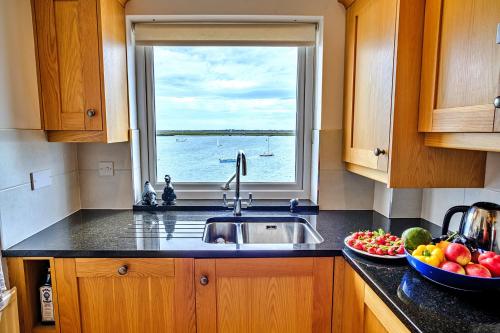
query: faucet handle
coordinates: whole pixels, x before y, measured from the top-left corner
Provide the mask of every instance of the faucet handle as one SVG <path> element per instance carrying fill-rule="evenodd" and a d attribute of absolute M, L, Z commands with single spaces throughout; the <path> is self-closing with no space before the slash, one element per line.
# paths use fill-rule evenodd
<path fill-rule="evenodd" d="M 295 198 L 290 200 L 290 210 L 292 213 L 296 211 L 295 210 L 299 205 L 299 199 L 297 198 Z"/>
<path fill-rule="evenodd" d="M 227 194 L 225 193 L 223 193 L 223 205 L 224 207 L 228 207 L 227 196 Z"/>
<path fill-rule="evenodd" d="M 248 200 L 247 205 L 247 207 L 251 207 L 252 205 L 253 199 L 253 195 L 250 191 Z"/>

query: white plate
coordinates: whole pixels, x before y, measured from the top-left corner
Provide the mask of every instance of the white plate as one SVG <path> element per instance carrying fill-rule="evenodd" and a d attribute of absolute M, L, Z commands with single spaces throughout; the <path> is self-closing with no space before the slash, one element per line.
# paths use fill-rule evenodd
<path fill-rule="evenodd" d="M 383 255 L 371 254 L 367 252 L 353 248 L 353 247 L 348 245 L 347 243 L 348 239 L 352 236 L 348 236 L 344 239 L 344 243 L 346 247 L 353 251 L 357 253 L 365 256 L 370 257 L 381 259 L 388 259 L 392 260 L 397 259 L 401 259 L 406 257 L 406 254 L 397 254 L 394 256 L 387 255 Z"/>

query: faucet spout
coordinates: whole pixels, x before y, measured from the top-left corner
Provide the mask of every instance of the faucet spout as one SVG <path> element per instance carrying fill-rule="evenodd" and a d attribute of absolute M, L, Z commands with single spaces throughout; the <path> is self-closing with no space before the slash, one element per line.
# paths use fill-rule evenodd
<path fill-rule="evenodd" d="M 241 209 L 240 188 L 240 172 L 241 170 L 241 175 L 246 176 L 247 174 L 247 169 L 246 158 L 245 154 L 241 149 L 238 153 L 236 161 L 236 182 L 235 195 L 234 202 L 233 215 L 237 216 L 241 216 Z"/>

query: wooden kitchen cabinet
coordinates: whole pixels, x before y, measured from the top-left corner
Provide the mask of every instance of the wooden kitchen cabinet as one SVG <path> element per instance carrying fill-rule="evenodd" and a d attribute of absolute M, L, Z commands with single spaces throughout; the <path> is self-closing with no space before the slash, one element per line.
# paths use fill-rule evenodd
<path fill-rule="evenodd" d="M 122 333 L 163 332 L 196 332 L 195 305 L 195 293 L 193 280 L 194 266 L 194 259 L 125 259 L 77 258 L 75 259 L 55 259 L 55 274 L 58 291 L 57 295 L 59 307 L 59 325 L 62 333 L 101 333 L 118 332 Z"/>
<path fill-rule="evenodd" d="M 289 333 L 322 332 L 331 332 L 331 322 L 333 270 L 333 258 L 263 258 L 261 259 L 205 259 L 195 260 L 196 305 L 197 313 L 197 332 L 202 333 L 211 332 L 216 333 L 231 332 L 285 332 Z"/>
<path fill-rule="evenodd" d="M 40 93 L 43 127 L 48 132 L 48 141 L 75 142 L 116 142 L 128 140 L 128 98 L 124 7 L 126 0 L 32 0 L 33 14 L 35 24 Z"/>
<path fill-rule="evenodd" d="M 334 292 L 333 325 L 332 333 L 404 333 L 409 331 L 406 327 L 387 306 L 344 259 L 339 257 L 335 261 Z"/>
<path fill-rule="evenodd" d="M 424 143 L 425 135 L 418 132 L 421 64 L 425 1 L 403 0 L 356 0 L 351 5 L 351 1 L 340 1 L 347 5 L 346 32 L 345 80 L 344 89 L 344 142 L 343 157 L 348 170 L 384 183 L 393 188 L 453 187 L 483 187 L 486 156 L 481 152 L 439 149 L 426 147 Z"/>
<path fill-rule="evenodd" d="M 497 27 L 500 22 L 500 2 L 496 0 L 428 0 L 426 4 L 425 27 L 423 51 L 419 130 L 423 132 L 430 132 L 426 136 L 426 144 L 431 146 L 494 151 L 500 151 L 500 134 L 492 134 L 500 131 L 500 109 L 494 107 L 494 99 L 500 95 L 500 45 L 496 44 Z"/>

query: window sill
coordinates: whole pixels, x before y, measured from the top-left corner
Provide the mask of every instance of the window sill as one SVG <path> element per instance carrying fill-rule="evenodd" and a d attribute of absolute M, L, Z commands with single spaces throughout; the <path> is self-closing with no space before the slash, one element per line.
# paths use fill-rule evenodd
<path fill-rule="evenodd" d="M 162 200 L 158 200 L 158 206 L 149 206 L 138 203 L 134 204 L 133 209 L 135 211 L 214 211 L 227 211 L 232 209 L 230 208 L 224 207 L 221 199 L 196 199 L 192 200 L 183 199 L 177 200 L 176 205 L 166 206 L 162 204 Z M 252 207 L 244 208 L 243 211 L 289 211 L 289 200 L 281 199 L 257 199 L 252 201 Z M 319 213 L 319 209 L 318 205 L 309 200 L 301 199 L 299 205 L 295 210 L 295 212 Z"/>

